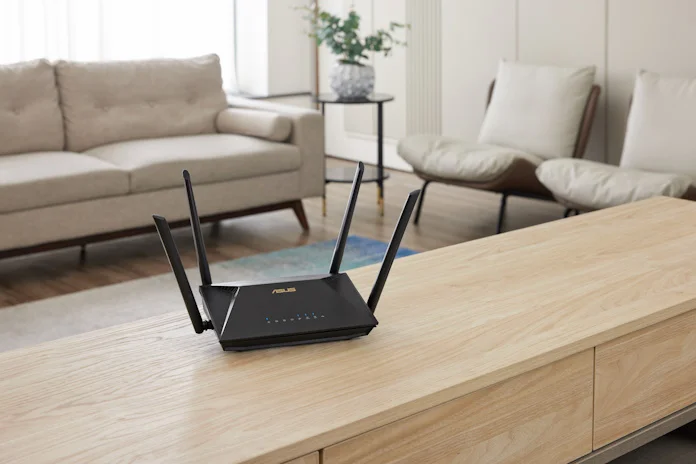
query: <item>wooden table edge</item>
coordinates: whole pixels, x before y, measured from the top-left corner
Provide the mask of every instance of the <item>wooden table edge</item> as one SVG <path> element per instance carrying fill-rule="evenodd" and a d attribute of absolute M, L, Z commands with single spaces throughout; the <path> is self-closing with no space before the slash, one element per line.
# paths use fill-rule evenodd
<path fill-rule="evenodd" d="M 657 313 L 653 313 L 561 348 L 543 353 L 519 363 L 497 369 L 482 376 L 463 383 L 394 407 L 393 408 L 309 438 L 235 464 L 261 464 L 282 463 L 295 457 L 311 453 L 407 418 L 475 392 L 561 360 L 624 336 L 658 324 L 696 309 L 696 300 L 690 299 Z M 393 414 L 398 409 L 400 413 L 392 417 L 377 418 Z M 362 422 L 370 422 L 370 427 L 363 426 Z"/>

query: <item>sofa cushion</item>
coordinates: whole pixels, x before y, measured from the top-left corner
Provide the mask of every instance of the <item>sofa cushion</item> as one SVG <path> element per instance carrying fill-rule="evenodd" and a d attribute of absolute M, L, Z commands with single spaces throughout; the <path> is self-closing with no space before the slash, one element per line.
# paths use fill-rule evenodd
<path fill-rule="evenodd" d="M 669 78 L 642 71 L 637 75 L 621 161 L 621 167 L 676 174 L 685 174 L 696 180 L 696 78 Z"/>
<path fill-rule="evenodd" d="M 511 168 L 516 160 L 525 160 L 534 165 L 540 164 L 543 160 L 536 156 L 513 149 L 490 145 L 467 143 L 461 140 L 449 137 L 426 135 L 408 136 L 400 141 L 397 148 L 399 155 L 418 171 L 435 177 L 470 182 L 487 182 L 502 176 L 507 170 Z"/>
<path fill-rule="evenodd" d="M 177 222 L 190 217 L 183 187 L 179 184 L 173 188 L 140 193 L 131 195 L 118 196 L 20 211 L 0 215 L 0 250 L 37 245 L 43 243 L 146 226 L 152 227 L 152 213 L 162 214 L 170 221 Z M 258 207 L 301 198 L 301 175 L 298 170 L 264 176 L 203 185 L 196 183 L 194 187 L 200 217 Z"/>
<path fill-rule="evenodd" d="M 58 101 L 58 94 L 53 66 L 46 60 L 38 60 L 29 62 L 0 66 L 0 155 L 40 151 L 59 151 L 63 149 L 64 141 L 62 116 Z"/>
<path fill-rule="evenodd" d="M 288 140 L 292 130 L 292 122 L 290 118 L 275 112 L 257 110 L 242 108 L 229 108 L 220 112 L 217 117 L 216 122 L 217 130 L 222 133 L 229 133 L 257 137 L 278 142 L 283 142 Z"/>
<path fill-rule="evenodd" d="M 41 207 L 76 202 L 104 197 L 123 195 L 128 193 L 128 174 L 120 169 L 101 160 L 82 154 L 66 152 L 37 152 L 14 155 L 0 156 L 0 213 L 4 213 Z M 79 220 L 79 218 L 66 218 L 66 220 Z"/>
<path fill-rule="evenodd" d="M 691 179 L 687 176 L 673 174 L 655 173 L 624 168 L 592 161 L 573 159 L 547 160 L 537 168 L 537 177 L 554 195 L 562 203 L 584 210 L 593 210 L 611 207 L 656 196 L 680 197 L 685 194 L 691 183 Z"/>
<path fill-rule="evenodd" d="M 86 154 L 115 165 L 130 173 L 130 192 L 141 192 L 183 185 L 182 170 L 189 170 L 193 179 L 196 184 L 205 184 L 264 175 L 295 170 L 301 166 L 301 156 L 297 147 L 239 135 L 221 134 L 202 135 L 140 140 L 116 143 L 91 149 Z"/>
<path fill-rule="evenodd" d="M 83 151 L 96 146 L 122 141 L 147 138 L 214 133 L 217 114 L 228 105 L 222 86 L 219 58 L 215 54 L 186 60 L 166 59 L 135 61 L 83 63 L 59 61 L 56 66 L 57 79 L 66 126 L 67 148 L 73 151 Z"/>
<path fill-rule="evenodd" d="M 595 67 L 570 68 L 550 66 L 537 66 L 511 62 L 501 61 L 495 83 L 495 88 L 480 131 L 479 142 L 513 148 L 547 159 L 561 157 L 572 157 L 583 115 L 594 81 Z"/>

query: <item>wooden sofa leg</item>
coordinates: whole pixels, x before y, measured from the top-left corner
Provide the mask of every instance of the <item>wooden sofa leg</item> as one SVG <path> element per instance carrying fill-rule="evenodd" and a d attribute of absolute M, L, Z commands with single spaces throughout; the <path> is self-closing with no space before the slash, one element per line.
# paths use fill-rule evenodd
<path fill-rule="evenodd" d="M 221 221 L 218 221 L 214 222 L 211 228 L 210 235 L 213 237 L 219 237 L 221 230 Z"/>
<path fill-rule="evenodd" d="M 307 231 L 310 229 L 308 221 L 305 212 L 303 204 L 301 200 L 297 200 L 292 203 L 292 208 L 299 222 L 303 229 L 303 230 Z"/>
<path fill-rule="evenodd" d="M 500 206 L 497 226 L 496 230 L 496 234 L 500 234 L 502 231 L 505 214 L 506 207 L 508 195 L 507 193 L 502 193 L 501 201 Z"/>

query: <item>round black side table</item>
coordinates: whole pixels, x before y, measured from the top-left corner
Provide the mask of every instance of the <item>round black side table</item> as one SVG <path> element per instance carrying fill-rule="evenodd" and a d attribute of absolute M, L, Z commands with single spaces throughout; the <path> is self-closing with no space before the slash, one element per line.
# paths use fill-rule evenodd
<path fill-rule="evenodd" d="M 322 115 L 325 115 L 325 105 L 330 104 L 340 104 L 344 105 L 363 104 L 377 104 L 377 167 L 366 167 L 363 177 L 362 183 L 377 182 L 377 203 L 380 211 L 380 215 L 384 217 L 384 181 L 390 176 L 384 172 L 383 159 L 383 104 L 394 100 L 394 96 L 388 94 L 376 93 L 363 98 L 355 99 L 345 99 L 333 94 L 319 94 L 314 98 L 317 103 L 320 103 Z M 325 175 L 325 182 L 351 183 L 353 180 L 355 168 L 327 168 Z M 326 198 L 324 194 L 323 201 L 323 215 L 326 216 Z"/>

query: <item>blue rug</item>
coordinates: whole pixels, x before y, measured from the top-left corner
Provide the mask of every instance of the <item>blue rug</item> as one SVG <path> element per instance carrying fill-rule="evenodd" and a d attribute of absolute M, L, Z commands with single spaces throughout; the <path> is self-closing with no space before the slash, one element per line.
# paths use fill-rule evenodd
<path fill-rule="evenodd" d="M 335 246 L 336 240 L 330 240 L 309 245 L 241 258 L 221 263 L 215 265 L 225 269 L 227 275 L 238 275 L 245 280 L 257 277 L 266 277 L 270 278 L 303 275 L 312 275 L 328 273 L 331 260 Z M 344 271 L 381 262 L 387 249 L 387 243 L 358 236 L 349 236 L 347 242 L 340 271 Z M 401 247 L 396 254 L 398 258 L 419 253 L 410 249 Z"/>

